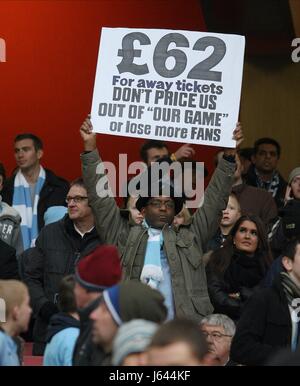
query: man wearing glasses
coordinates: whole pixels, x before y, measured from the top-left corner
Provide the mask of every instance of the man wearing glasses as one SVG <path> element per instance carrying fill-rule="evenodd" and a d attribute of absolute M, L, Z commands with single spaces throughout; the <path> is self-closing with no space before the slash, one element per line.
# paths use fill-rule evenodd
<path fill-rule="evenodd" d="M 199 322 L 203 317 L 212 312 L 212 307 L 208 295 L 204 264 L 202 256 L 207 243 L 216 231 L 222 211 L 226 206 L 232 185 L 235 166 L 235 149 L 226 149 L 223 160 L 219 165 L 205 193 L 204 205 L 196 211 L 189 226 L 182 226 L 175 230 L 172 224 L 175 216 L 181 211 L 184 202 L 183 197 L 176 195 L 174 186 L 170 186 L 169 195 L 163 194 L 159 185 L 159 194 L 155 195 L 151 194 L 139 197 L 136 203 L 136 208 L 143 214 L 144 220 L 140 225 L 132 225 L 125 219 L 121 215 L 114 198 L 108 195 L 104 196 L 97 191 L 98 182 L 107 180 L 105 174 L 101 172 L 104 168 L 96 147 L 96 134 L 92 132 L 92 126 L 89 116 L 84 122 L 80 129 L 85 151 L 81 156 L 84 180 L 88 191 L 88 196 L 96 218 L 96 225 L 99 233 L 106 243 L 116 245 L 120 253 L 125 279 L 139 280 L 158 290 L 163 294 L 168 311 L 168 320 L 177 317 L 185 317 Z M 242 140 L 242 130 L 238 126 L 234 133 L 234 137 L 238 145 Z M 148 184 L 149 191 L 154 192 Z"/>
<path fill-rule="evenodd" d="M 24 279 L 29 289 L 33 311 L 36 317 L 33 334 L 34 340 L 33 355 L 42 355 L 45 347 L 46 332 L 51 316 L 58 312 L 57 305 L 57 296 L 60 281 L 64 276 L 75 273 L 75 266 L 81 257 L 87 255 L 102 242 L 96 231 L 94 217 L 88 202 L 87 191 L 81 178 L 73 182 L 67 194 L 66 201 L 68 208 L 68 213 L 60 220 L 44 227 L 41 232 L 36 241 L 36 246 L 25 252 L 22 257 L 22 264 Z"/>
<path fill-rule="evenodd" d="M 208 345 L 209 356 L 213 359 L 215 364 L 219 366 L 227 366 L 231 364 L 229 357 L 230 353 L 231 342 L 233 337 L 235 333 L 236 328 L 234 323 L 228 316 L 221 314 L 211 314 L 204 318 L 201 322 L 201 329 L 203 333 L 206 338 Z"/>

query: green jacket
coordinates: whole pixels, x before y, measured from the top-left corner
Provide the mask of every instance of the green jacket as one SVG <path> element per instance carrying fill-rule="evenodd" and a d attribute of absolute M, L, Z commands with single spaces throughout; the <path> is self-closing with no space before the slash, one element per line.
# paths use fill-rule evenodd
<path fill-rule="evenodd" d="M 187 226 L 181 226 L 177 229 L 167 226 L 163 227 L 164 249 L 169 263 L 175 307 L 176 316 L 189 318 L 198 322 L 205 316 L 211 313 L 213 309 L 208 295 L 205 268 L 202 257 L 207 243 L 214 235 L 218 227 L 222 212 L 226 206 L 232 185 L 235 164 L 222 159 L 218 165 L 205 192 L 205 198 L 202 207 L 198 208 L 193 216 L 191 224 Z M 87 188 L 89 201 L 95 215 L 97 229 L 105 243 L 116 245 L 119 249 L 125 280 L 139 280 L 142 271 L 148 236 L 147 230 L 141 225 L 134 225 L 121 215 L 118 207 L 113 197 L 100 198 L 97 193 L 97 183 L 106 178 L 103 173 L 103 165 L 97 150 L 81 155 L 84 182 Z"/>

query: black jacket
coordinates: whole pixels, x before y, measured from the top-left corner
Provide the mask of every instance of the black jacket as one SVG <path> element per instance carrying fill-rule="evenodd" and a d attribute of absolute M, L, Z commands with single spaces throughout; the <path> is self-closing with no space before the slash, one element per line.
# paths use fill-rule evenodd
<path fill-rule="evenodd" d="M 44 347 L 46 332 L 50 317 L 57 311 L 55 307 L 57 300 L 58 289 L 61 279 L 65 276 L 75 272 L 75 267 L 80 258 L 92 251 L 101 242 L 95 227 L 91 232 L 86 234 L 83 238 L 75 231 L 73 223 L 66 214 L 63 219 L 57 222 L 50 224 L 42 229 L 36 241 L 36 247 L 32 248 L 21 256 L 22 262 L 24 281 L 28 286 L 34 314 L 36 318 L 33 334 L 34 338 L 34 342 L 42 343 L 41 347 Z M 34 354 L 39 355 L 38 351 L 43 353 L 43 349 L 35 351 L 34 345 Z"/>
<path fill-rule="evenodd" d="M 0 279 L 2 280 L 15 279 L 19 279 L 18 269 L 18 265 L 16 255 L 16 250 L 12 247 L 0 239 Z"/>
<path fill-rule="evenodd" d="M 284 205 L 284 201 L 287 184 L 287 183 L 282 176 L 278 173 L 279 177 L 279 184 L 277 192 L 274 198 L 276 204 L 278 209 L 282 208 Z M 256 187 L 260 187 L 257 184 L 257 179 L 255 171 L 255 166 L 253 165 L 252 164 L 248 170 L 248 172 L 244 177 L 244 182 L 248 185 Z"/>
<path fill-rule="evenodd" d="M 269 366 L 298 366 L 299 368 L 300 362 L 300 347 L 294 352 L 293 352 L 289 349 L 284 349 L 278 352 L 267 364 Z"/>
<path fill-rule="evenodd" d="M 207 251 L 215 251 L 221 248 L 227 237 L 227 234 L 226 236 L 222 234 L 220 229 L 219 227 L 217 231 L 215 234 L 212 239 L 208 242 L 207 247 Z"/>
<path fill-rule="evenodd" d="M 51 170 L 45 169 L 46 175 L 46 179 L 39 196 L 38 206 L 37 210 L 38 214 L 38 229 L 40 233 L 40 231 L 44 225 L 44 214 L 49 207 L 56 206 L 66 206 L 65 198 L 66 198 L 69 188 L 69 183 L 62 178 L 55 175 Z M 5 184 L 1 193 L 3 201 L 12 206 L 13 195 L 14 189 L 14 183 L 15 175 L 6 180 Z"/>
<path fill-rule="evenodd" d="M 264 365 L 278 351 L 283 348 L 287 348 L 291 346 L 291 340 L 292 326 L 290 313 L 287 300 L 282 286 L 280 277 L 278 275 L 271 288 L 261 290 L 250 299 L 238 323 L 236 333 L 232 341 L 230 358 L 236 362 L 245 365 Z"/>
<path fill-rule="evenodd" d="M 261 285 L 266 272 L 266 267 L 259 256 L 249 257 L 239 251 L 235 250 L 228 267 L 223 274 L 216 273 L 209 262 L 206 270 L 207 274 L 207 280 L 209 293 L 211 301 L 214 307 L 214 312 L 228 315 L 230 317 L 234 320 L 239 319 L 245 303 L 259 287 Z M 240 297 L 237 299 L 229 297 L 229 295 L 234 293 L 239 293 Z M 213 253 L 218 254 L 218 250 Z"/>
<path fill-rule="evenodd" d="M 80 333 L 75 345 L 73 353 L 73 366 L 99 366 L 104 361 L 105 353 L 99 345 L 95 345 L 92 341 L 92 322 L 89 318 L 90 314 L 97 308 L 101 301 L 102 297 L 99 293 L 100 296 L 83 309 L 79 310 L 80 322 Z"/>

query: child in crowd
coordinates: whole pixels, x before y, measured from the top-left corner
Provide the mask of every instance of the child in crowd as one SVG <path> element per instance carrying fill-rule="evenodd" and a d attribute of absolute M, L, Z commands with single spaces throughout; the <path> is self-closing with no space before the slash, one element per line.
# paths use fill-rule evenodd
<path fill-rule="evenodd" d="M 228 203 L 226 208 L 223 212 L 223 214 L 218 231 L 212 240 L 208 244 L 208 249 L 213 251 L 221 247 L 229 235 L 231 230 L 237 221 L 241 216 L 241 210 L 239 202 L 235 194 L 231 193 L 229 197 Z"/>
<path fill-rule="evenodd" d="M 21 364 L 18 354 L 18 348 L 15 340 L 13 339 L 21 333 L 27 331 L 31 313 L 32 311 L 29 303 L 30 299 L 27 287 L 22 282 L 15 280 L 0 280 L 0 366 L 18 366 Z"/>
<path fill-rule="evenodd" d="M 79 334 L 80 325 L 79 320 L 74 292 L 75 280 L 71 274 L 62 279 L 59 290 L 58 305 L 60 312 L 52 316 L 48 329 L 47 344 L 45 351 L 43 364 L 47 366 L 71 366 L 74 347 Z"/>

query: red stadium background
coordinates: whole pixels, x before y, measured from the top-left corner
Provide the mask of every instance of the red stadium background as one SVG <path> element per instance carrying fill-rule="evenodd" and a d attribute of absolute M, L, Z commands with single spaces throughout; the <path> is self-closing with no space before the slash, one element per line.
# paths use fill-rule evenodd
<path fill-rule="evenodd" d="M 45 149 L 43 164 L 57 174 L 70 180 L 80 175 L 80 164 L 79 155 L 82 150 L 79 128 L 91 106 L 101 27 L 125 27 L 181 29 L 200 31 L 206 30 L 202 11 L 199 0 L 117 0 L 79 1 L 0 1 L 0 38 L 4 39 L 6 44 L 6 63 L 0 63 L 0 128 L 1 132 L 0 159 L 4 164 L 9 175 L 14 167 L 13 144 L 13 137 L 20 132 L 32 132 L 43 138 Z M 130 162 L 139 159 L 139 150 L 142 140 L 104 135 L 98 135 L 98 145 L 104 160 L 117 162 L 119 153 L 128 153 Z M 195 145 L 197 161 L 204 161 L 209 171 L 213 171 L 212 156 L 216 149 Z M 178 143 L 170 143 L 170 150 L 176 150 Z"/>

